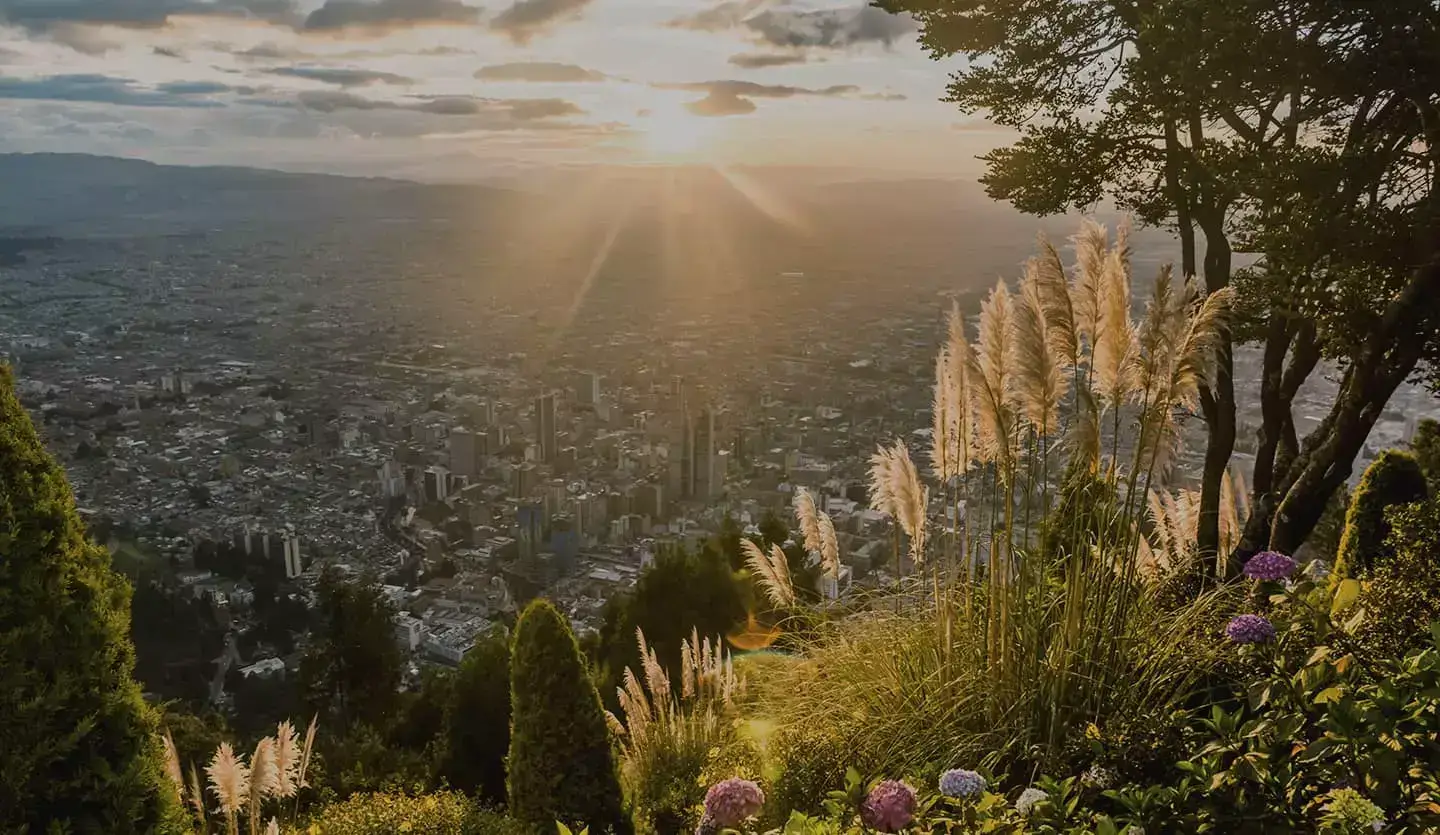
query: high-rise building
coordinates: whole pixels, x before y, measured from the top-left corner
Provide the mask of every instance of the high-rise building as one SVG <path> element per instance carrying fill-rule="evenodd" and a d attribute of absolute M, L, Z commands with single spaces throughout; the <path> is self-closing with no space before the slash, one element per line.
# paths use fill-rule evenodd
<path fill-rule="evenodd" d="M 300 539 L 292 534 L 285 537 L 283 551 L 284 571 L 287 579 L 295 579 L 303 573 L 303 563 L 301 555 Z"/>
<path fill-rule="evenodd" d="M 448 445 L 450 460 L 450 469 L 459 476 L 472 477 L 478 475 L 478 466 L 479 454 L 476 434 L 466 429 L 456 429 L 449 432 Z"/>
<path fill-rule="evenodd" d="M 534 426 L 538 451 L 538 460 L 544 463 L 552 463 L 555 459 L 558 448 L 556 424 L 555 397 L 553 393 L 547 393 L 536 398 L 534 406 Z"/>
<path fill-rule="evenodd" d="M 533 464 L 526 462 L 512 467 L 512 496 L 517 499 L 525 499 L 535 490 L 539 480 L 538 475 L 538 468 Z"/>
<path fill-rule="evenodd" d="M 529 558 L 537 554 L 544 537 L 545 518 L 544 505 L 540 502 L 523 502 L 517 508 L 517 533 L 516 537 L 521 558 Z"/>
<path fill-rule="evenodd" d="M 582 372 L 577 375 L 575 382 L 575 398 L 577 403 L 584 406 L 594 406 L 599 402 L 601 394 L 601 379 L 598 374 L 591 372 Z"/>
<path fill-rule="evenodd" d="M 692 451 L 693 455 L 691 496 L 696 499 L 706 500 L 714 496 L 718 491 L 723 479 L 723 473 L 719 471 L 716 452 L 715 417 L 713 410 L 708 408 L 701 411 L 694 422 Z"/>
<path fill-rule="evenodd" d="M 448 472 L 446 468 L 436 465 L 426 469 L 424 473 L 423 487 L 426 500 L 430 502 L 444 502 L 448 496 Z"/>

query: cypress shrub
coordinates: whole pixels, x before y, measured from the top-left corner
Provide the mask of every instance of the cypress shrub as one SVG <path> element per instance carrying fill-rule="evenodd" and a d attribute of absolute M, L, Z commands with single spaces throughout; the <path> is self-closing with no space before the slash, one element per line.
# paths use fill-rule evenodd
<path fill-rule="evenodd" d="M 164 775 L 157 717 L 144 701 L 133 677 L 134 651 L 129 638 L 130 592 L 128 584 L 111 570 L 108 552 L 88 541 L 63 471 L 45 450 L 15 392 L 10 368 L 0 365 L 0 832 L 141 833 L 173 832 L 179 820 L 178 797 Z"/>
<path fill-rule="evenodd" d="M 515 626 L 511 656 L 511 733 L 508 763 L 508 791 L 511 816 L 538 831 L 555 832 L 558 821 L 578 831 L 587 825 L 592 833 L 628 833 L 631 827 L 624 812 L 615 758 L 599 697 L 585 669 L 573 632 L 561 614 L 548 601 L 536 600 L 527 607 Z"/>
<path fill-rule="evenodd" d="M 508 748 L 511 716 L 510 669 L 510 647 L 508 638 L 500 628 L 477 636 L 473 649 L 466 655 L 454 680 L 450 701 L 446 708 L 444 737 L 440 757 L 439 772 L 449 786 L 492 803 L 503 803 L 506 793 L 505 760 Z"/>
<path fill-rule="evenodd" d="M 1337 579 L 1367 573 L 1380 563 L 1386 562 L 1393 553 L 1387 542 L 1391 527 L 1386 520 L 1386 508 L 1423 501 L 1427 496 L 1427 484 L 1423 473 L 1414 455 L 1400 450 L 1385 450 L 1365 471 L 1350 501 L 1333 576 Z"/>

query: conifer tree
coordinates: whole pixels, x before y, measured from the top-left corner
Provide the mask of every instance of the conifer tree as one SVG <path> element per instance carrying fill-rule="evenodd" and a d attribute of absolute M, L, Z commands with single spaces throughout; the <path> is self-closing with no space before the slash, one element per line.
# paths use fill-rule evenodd
<path fill-rule="evenodd" d="M 112 569 L 106 549 L 88 541 L 63 471 L 45 450 L 15 392 L 11 369 L 0 365 L 0 832 L 147 833 L 176 832 L 178 801 L 171 786 L 165 785 L 157 717 L 144 701 L 132 674 L 135 654 L 129 636 L 130 589 Z"/>
<path fill-rule="evenodd" d="M 510 719 L 510 648 L 507 636 L 497 628 L 477 637 L 473 648 L 465 657 L 455 678 L 449 704 L 446 708 L 445 727 L 439 766 L 440 774 L 449 786 L 490 802 L 504 802 L 506 789 L 505 759 L 509 745 Z"/>
<path fill-rule="evenodd" d="M 554 833 L 558 821 L 577 831 L 587 826 L 592 833 L 628 833 L 631 828 L 624 814 L 616 763 L 599 697 L 585 669 L 573 632 L 561 614 L 548 601 L 536 600 L 528 606 L 516 624 L 512 648 L 511 681 L 512 717 L 508 783 L 510 815 L 537 831 Z"/>

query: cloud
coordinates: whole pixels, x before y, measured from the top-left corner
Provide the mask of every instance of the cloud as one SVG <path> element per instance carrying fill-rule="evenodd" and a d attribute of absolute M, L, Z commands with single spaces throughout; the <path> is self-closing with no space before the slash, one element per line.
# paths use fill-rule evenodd
<path fill-rule="evenodd" d="M 741 26 L 745 19 L 766 5 L 770 0 L 724 0 L 726 1 L 696 13 L 671 20 L 667 25 L 671 27 L 711 32 L 728 30 Z"/>
<path fill-rule="evenodd" d="M 179 82 L 171 82 L 158 85 L 156 89 L 160 93 L 177 96 L 210 95 L 231 92 L 234 88 L 222 83 L 199 81 L 181 81 Z"/>
<path fill-rule="evenodd" d="M 264 20 L 273 23 L 292 24 L 296 22 L 297 14 L 292 0 L 0 0 L 0 19 L 33 33 L 51 33 L 75 25 L 105 25 L 132 28 L 157 28 L 165 26 L 174 16 L 223 16 Z"/>
<path fill-rule="evenodd" d="M 602 73 L 572 64 L 552 62 L 516 62 L 482 67 L 473 74 L 476 79 L 494 81 L 576 83 L 602 81 L 607 77 Z"/>
<path fill-rule="evenodd" d="M 180 50 L 168 47 L 158 46 L 152 48 L 152 53 L 158 56 L 184 60 L 185 55 Z"/>
<path fill-rule="evenodd" d="M 478 22 L 483 11 L 456 0 L 326 0 L 325 4 L 306 17 L 301 28 L 308 32 L 332 32 L 350 30 L 385 32 L 428 25 L 471 25 Z"/>
<path fill-rule="evenodd" d="M 806 63 L 809 57 L 803 53 L 765 53 L 751 52 L 732 55 L 729 59 L 729 64 L 746 69 L 757 69 Z"/>
<path fill-rule="evenodd" d="M 834 85 L 822 88 L 810 88 L 785 85 L 768 85 L 742 80 L 720 80 L 716 81 L 676 83 L 655 83 L 655 88 L 706 93 L 705 98 L 686 104 L 691 113 L 704 116 L 726 116 L 747 114 L 756 111 L 755 98 L 782 99 L 800 96 L 892 101 L 905 99 L 904 95 L 889 93 L 864 93 L 857 85 Z"/>
<path fill-rule="evenodd" d="M 743 115 L 752 113 L 757 109 L 757 105 L 750 99 L 738 96 L 732 93 L 718 92 L 711 92 L 705 98 L 686 104 L 686 108 L 692 113 L 699 116 L 716 117 Z"/>
<path fill-rule="evenodd" d="M 301 91 L 294 100 L 305 110 L 323 113 L 333 113 L 346 110 L 367 111 L 394 110 L 448 116 L 500 115 L 517 122 L 534 122 L 584 114 L 584 110 L 572 102 L 561 99 L 490 99 L 462 96 L 433 97 L 414 100 L 392 101 L 366 98 L 346 91 Z M 266 102 L 274 106 L 287 106 L 283 103 Z"/>
<path fill-rule="evenodd" d="M 194 108 L 219 107 L 223 105 L 208 99 L 195 97 L 229 90 L 230 88 L 205 82 L 181 83 L 149 89 L 138 86 L 130 79 L 105 76 L 72 74 L 26 79 L 0 78 L 0 99 L 101 103 L 124 106 Z"/>
<path fill-rule="evenodd" d="M 414 83 L 414 79 L 392 73 L 349 68 L 293 67 L 283 67 L 269 70 L 269 74 L 311 80 L 347 88 L 377 84 L 409 85 Z"/>
<path fill-rule="evenodd" d="M 508 37 L 517 44 L 523 44 L 556 24 L 578 17 L 592 0 L 517 0 L 512 5 L 493 19 L 490 24 L 492 29 Z"/>
<path fill-rule="evenodd" d="M 671 27 L 713 32 L 744 29 L 760 43 L 784 48 L 844 49 L 868 43 L 880 43 L 888 46 L 897 40 L 918 31 L 918 23 L 909 15 L 894 15 L 866 4 L 838 9 L 806 10 L 781 7 L 775 9 L 773 0 L 725 0 L 694 14 L 669 21 Z"/>

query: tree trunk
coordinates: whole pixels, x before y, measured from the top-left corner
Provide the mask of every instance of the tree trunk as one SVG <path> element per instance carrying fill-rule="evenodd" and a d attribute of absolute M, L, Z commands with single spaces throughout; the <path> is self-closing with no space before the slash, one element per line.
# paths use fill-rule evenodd
<path fill-rule="evenodd" d="M 1219 513 L 1222 481 L 1233 453 L 1236 436 L 1236 415 L 1233 370 L 1232 342 L 1228 333 L 1223 334 L 1217 345 L 1215 367 L 1212 382 L 1201 390 L 1201 406 L 1207 425 L 1207 446 L 1204 465 L 1197 533 L 1197 550 L 1202 566 L 1214 560 L 1219 548 Z M 1228 286 L 1231 276 L 1232 252 L 1223 227 L 1225 210 L 1212 208 L 1196 215 L 1206 238 L 1204 274 L 1207 291 L 1213 293 Z"/>
<path fill-rule="evenodd" d="M 1275 485 L 1284 480 L 1299 452 L 1292 412 L 1294 397 L 1320 360 L 1320 348 L 1314 323 L 1312 319 L 1296 320 L 1277 311 L 1273 313 L 1267 330 L 1261 384 L 1262 425 L 1259 430 L 1256 458 L 1251 483 L 1251 513 L 1246 522 L 1241 541 L 1229 559 L 1231 572 L 1268 544 L 1275 511 L 1279 500 Z M 1291 362 L 1286 366 L 1287 355 Z"/>
<path fill-rule="evenodd" d="M 1347 481 L 1355 458 L 1395 389 L 1413 372 L 1424 353 L 1432 333 L 1440 322 L 1440 306 L 1433 302 L 1440 294 L 1440 229 L 1436 229 L 1426 263 L 1416 269 L 1403 291 L 1387 308 L 1377 333 L 1366 341 L 1343 377 L 1340 394 L 1322 424 L 1307 438 L 1286 479 L 1269 540 L 1270 549 L 1293 554 L 1313 530 L 1333 492 Z"/>

